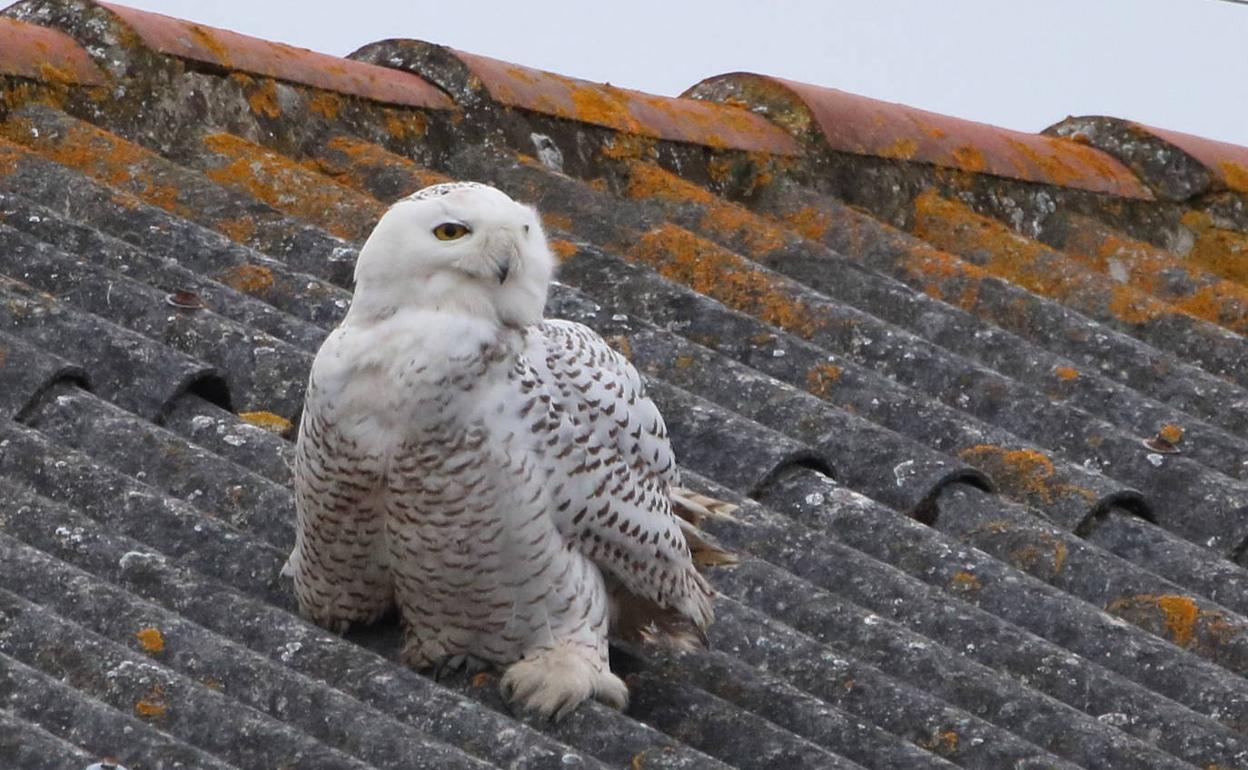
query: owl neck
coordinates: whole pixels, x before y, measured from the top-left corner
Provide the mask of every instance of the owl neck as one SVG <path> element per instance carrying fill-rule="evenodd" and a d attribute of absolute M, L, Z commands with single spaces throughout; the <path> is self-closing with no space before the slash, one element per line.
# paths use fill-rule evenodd
<path fill-rule="evenodd" d="M 461 276 L 437 274 L 418 280 L 388 282 L 378 281 L 365 281 L 357 285 L 351 305 L 342 324 L 366 326 L 384 321 L 403 311 L 427 311 L 452 317 L 461 317 L 476 324 L 487 323 L 502 326 L 493 298 L 487 289 L 476 283 L 464 280 Z"/>

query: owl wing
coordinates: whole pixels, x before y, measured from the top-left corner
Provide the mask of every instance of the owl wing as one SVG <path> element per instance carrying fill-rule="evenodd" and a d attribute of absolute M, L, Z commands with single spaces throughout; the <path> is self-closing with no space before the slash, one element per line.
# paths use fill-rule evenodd
<path fill-rule="evenodd" d="M 694 564 L 681 520 L 672 511 L 672 487 L 680 480 L 664 422 L 655 404 L 647 397 L 638 371 L 591 329 L 572 322 L 553 320 L 528 328 L 524 353 L 534 378 L 543 385 L 550 419 L 558 421 L 559 431 L 551 431 L 542 449 L 550 475 L 549 483 L 555 521 L 560 534 L 597 564 L 609 579 L 636 596 L 680 613 L 701 628 L 711 623 L 713 592 Z"/>

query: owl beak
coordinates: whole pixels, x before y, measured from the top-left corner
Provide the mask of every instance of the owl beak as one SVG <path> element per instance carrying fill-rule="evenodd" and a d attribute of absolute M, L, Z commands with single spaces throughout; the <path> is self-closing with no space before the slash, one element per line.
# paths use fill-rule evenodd
<path fill-rule="evenodd" d="M 505 282 L 510 270 L 510 259 L 499 264 L 496 268 L 496 273 L 500 285 Z"/>

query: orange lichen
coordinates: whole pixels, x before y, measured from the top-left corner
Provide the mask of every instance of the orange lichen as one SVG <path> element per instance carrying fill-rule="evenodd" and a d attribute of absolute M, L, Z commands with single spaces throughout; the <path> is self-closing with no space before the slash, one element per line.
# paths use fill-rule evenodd
<path fill-rule="evenodd" d="M 177 191 L 164 182 L 159 156 L 147 149 L 84 123 L 71 122 L 63 132 L 40 131 L 33 121 L 16 115 L 0 125 L 0 135 L 21 144 L 58 163 L 80 171 L 108 185 L 125 190 L 154 205 L 160 206 L 183 216 L 187 214 L 184 206 L 177 201 Z"/>
<path fill-rule="evenodd" d="M 165 643 L 162 633 L 156 627 L 146 627 L 136 632 L 135 636 L 143 650 L 150 654 L 156 654 L 162 652 L 165 647 Z"/>
<path fill-rule="evenodd" d="M 831 225 L 831 219 L 829 215 L 815 206 L 805 206 L 781 217 L 784 223 L 806 239 L 817 241 L 823 238 Z"/>
<path fill-rule="evenodd" d="M 221 282 L 239 291 L 252 294 L 261 293 L 271 288 L 274 282 L 272 271 L 268 268 L 263 266 L 250 264 L 243 264 L 230 268 L 219 277 Z"/>
<path fill-rule="evenodd" d="M 248 244 L 254 235 L 257 227 L 256 222 L 250 218 L 245 216 L 240 218 L 220 220 L 215 225 L 215 229 L 237 243 Z"/>
<path fill-rule="evenodd" d="M 636 134 L 623 133 L 614 135 L 601 146 L 598 152 L 605 158 L 616 160 L 623 160 L 653 158 L 657 155 L 654 139 Z"/>
<path fill-rule="evenodd" d="M 1073 367 L 1059 366 L 1054 368 L 1053 373 L 1060 379 L 1066 381 L 1070 381 L 1079 377 L 1079 371 Z"/>
<path fill-rule="evenodd" d="M 376 200 L 310 171 L 289 159 L 230 134 L 214 133 L 202 138 L 204 146 L 221 157 L 222 165 L 206 169 L 205 175 L 223 185 L 246 193 L 279 210 L 309 221 L 342 238 L 353 240 L 365 237 L 384 211 L 384 207 Z"/>
<path fill-rule="evenodd" d="M 1176 645 L 1186 648 L 1192 643 L 1198 620 L 1204 615 L 1190 597 L 1173 594 L 1156 595 L 1150 594 L 1140 594 L 1116 600 L 1107 607 L 1108 612 L 1127 618 L 1138 625 L 1144 625 L 1151 619 L 1150 614 L 1158 613 L 1166 634 Z"/>
<path fill-rule="evenodd" d="M 1157 435 L 1170 444 L 1176 444 L 1180 443 L 1184 435 L 1184 431 L 1181 426 L 1174 424 L 1165 424 L 1159 430 Z"/>
<path fill-rule="evenodd" d="M 716 200 L 715 196 L 707 190 L 663 169 L 655 164 L 631 160 L 625 164 L 628 176 L 628 183 L 624 193 L 629 197 L 636 199 L 653 198 L 663 202 L 680 203 L 690 202 L 708 205 Z"/>
<path fill-rule="evenodd" d="M 275 82 L 271 80 L 265 79 L 247 96 L 248 103 L 253 113 L 272 119 L 280 117 L 282 113 Z"/>
<path fill-rule="evenodd" d="M 237 413 L 239 417 L 247 423 L 278 435 L 287 435 L 293 427 L 292 423 L 287 419 L 277 414 L 267 411 L 249 411 Z"/>
<path fill-rule="evenodd" d="M 1109 315 L 1126 324 L 1141 324 L 1175 310 L 1128 285 L 1115 284 L 1107 290 L 1099 276 L 1081 269 L 1066 258 L 1038 242 L 1014 232 L 1001 222 L 979 214 L 961 202 L 941 197 L 935 190 L 930 188 L 915 199 L 915 234 L 939 248 L 955 252 L 977 263 L 985 270 L 1039 295 L 1056 299 L 1097 317 Z"/>
<path fill-rule="evenodd" d="M 426 135 L 428 128 L 428 122 L 423 114 L 413 111 L 391 111 L 385 118 L 383 122 L 387 133 L 391 138 L 401 141 L 419 139 Z"/>
<path fill-rule="evenodd" d="M 324 117 L 331 120 L 337 119 L 339 113 L 342 107 L 342 97 L 336 93 L 320 91 L 313 95 L 308 101 L 308 106 L 311 111 Z"/>
<path fill-rule="evenodd" d="M 910 247 L 905 253 L 904 270 L 908 277 L 920 285 L 925 293 L 936 299 L 952 303 L 966 310 L 973 310 L 978 303 L 980 283 L 991 275 L 981 267 L 967 262 L 950 253 L 920 244 Z"/>
<path fill-rule="evenodd" d="M 843 374 L 843 369 L 835 364 L 825 363 L 809 369 L 806 376 L 806 387 L 807 391 L 822 398 L 829 394 L 833 385 L 839 381 Z"/>
<path fill-rule="evenodd" d="M 1207 213 L 1191 210 L 1183 215 L 1181 222 L 1195 234 L 1195 241 L 1188 255 L 1189 259 L 1213 273 L 1242 285 L 1248 284 L 1248 235 L 1216 227 Z"/>
<path fill-rule="evenodd" d="M 718 156 L 711 159 L 707 165 L 707 172 L 711 180 L 721 185 L 728 183 L 732 179 L 734 164 L 729 158 L 722 156 Z"/>
<path fill-rule="evenodd" d="M 704 212 L 698 226 L 700 230 L 718 239 L 740 245 L 752 256 L 760 256 L 780 248 L 788 241 L 783 230 L 745 208 L 721 199 L 708 191 L 651 163 L 632 161 L 625 164 L 628 173 L 628 186 L 625 194 L 633 198 L 651 198 L 661 202 L 678 204 L 695 203 L 703 208 Z"/>
<path fill-rule="evenodd" d="M 471 686 L 476 689 L 481 689 L 487 686 L 490 682 L 492 678 L 490 673 L 486 672 L 479 672 L 471 678 Z"/>
<path fill-rule="evenodd" d="M 1222 161 L 1217 165 L 1228 188 L 1243 193 L 1248 193 L 1248 169 L 1238 163 L 1231 161 Z"/>
<path fill-rule="evenodd" d="M 1094 494 L 1088 490 L 1060 482 L 1056 476 L 1056 470 L 1050 458 L 1043 453 L 1032 449 L 1009 449 L 996 445 L 984 444 L 969 447 L 959 452 L 959 457 L 968 463 L 984 471 L 997 480 L 1003 488 L 1018 496 L 1037 499 L 1045 503 L 1052 503 L 1056 497 L 1076 495 L 1085 499 L 1094 499 Z"/>
<path fill-rule="evenodd" d="M 1046 533 L 1038 533 L 1031 542 L 1009 551 L 1009 562 L 1021 570 L 1030 574 L 1050 579 L 1060 572 L 1068 556 L 1068 547 L 1059 537 Z"/>
<path fill-rule="evenodd" d="M 973 596 L 981 590 L 982 584 L 977 575 L 967 571 L 957 571 L 949 580 L 946 586 L 947 589 L 954 592 Z"/>
<path fill-rule="evenodd" d="M 901 138 L 889 145 L 878 150 L 876 153 L 882 157 L 904 160 L 911 160 L 918 151 L 919 147 L 918 142 L 911 138 Z"/>
<path fill-rule="evenodd" d="M 960 169 L 976 173 L 984 171 L 987 167 L 986 159 L 980 150 L 973 146 L 967 145 L 955 148 L 951 153 L 954 161 Z"/>
<path fill-rule="evenodd" d="M 569 241 L 561 239 L 551 239 L 549 243 L 550 248 L 559 262 L 563 262 L 573 257 L 577 253 L 578 247 L 573 243 Z"/>
<path fill-rule="evenodd" d="M 552 211 L 542 211 L 541 216 L 543 225 L 548 230 L 552 229 L 556 230 L 571 231 L 574 226 L 572 219 L 565 214 Z"/>
<path fill-rule="evenodd" d="M 155 685 L 147 695 L 135 704 L 135 713 L 142 717 L 154 720 L 164 717 L 167 712 L 167 706 L 163 689 L 160 685 Z"/>
<path fill-rule="evenodd" d="M 695 291 L 713 297 L 728 306 L 752 314 L 770 324 L 810 339 L 825 322 L 801 301 L 793 297 L 784 279 L 772 276 L 729 251 L 674 225 L 666 224 L 646 233 L 628 249 L 627 255 L 630 259 L 650 265 L 667 278 L 686 284 Z"/>
<path fill-rule="evenodd" d="M 329 140 L 317 152 L 316 156 L 303 161 L 303 166 L 358 191 L 374 197 L 379 197 L 373 186 L 373 181 L 378 172 L 384 171 L 389 178 L 397 171 L 405 177 L 407 184 L 396 194 L 389 190 L 384 191 L 387 200 L 406 195 L 428 186 L 453 181 L 450 177 L 419 165 L 404 156 L 393 153 L 375 144 L 352 137 L 339 135 Z"/>
<path fill-rule="evenodd" d="M 926 749 L 942 756 L 951 756 L 957 753 L 959 738 L 958 734 L 954 730 L 950 730 L 935 734 L 928 740 L 920 744 Z"/>
<path fill-rule="evenodd" d="M 1124 279 L 1129 285 L 1167 301 L 1178 311 L 1242 333 L 1248 330 L 1248 291 L 1243 286 L 1226 280 L 1192 260 L 1123 235 L 1090 218 L 1070 215 L 1063 248 L 1067 254 L 1089 268 L 1120 281 Z M 1189 211 L 1185 222 L 1196 232 L 1204 232 L 1211 223 L 1198 212 Z M 1177 274 L 1186 280 L 1173 280 Z"/>

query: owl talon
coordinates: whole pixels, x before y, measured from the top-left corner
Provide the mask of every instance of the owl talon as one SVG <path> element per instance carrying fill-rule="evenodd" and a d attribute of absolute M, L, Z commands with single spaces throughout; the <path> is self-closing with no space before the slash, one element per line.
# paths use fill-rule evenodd
<path fill-rule="evenodd" d="M 597 660 L 593 652 L 569 642 L 563 642 L 552 649 L 546 650 L 512 664 L 505 672 L 500 683 L 500 691 L 512 707 L 537 714 L 541 718 L 557 722 L 563 719 L 581 703 L 592 697 L 621 710 L 628 702 L 627 688 L 621 680 L 607 669 L 605 660 Z"/>

